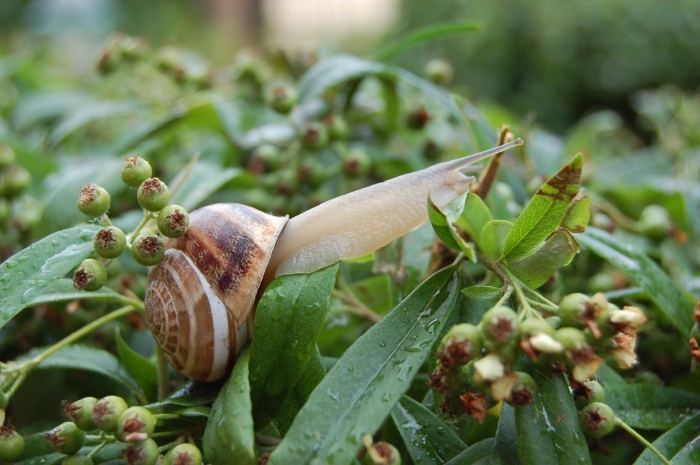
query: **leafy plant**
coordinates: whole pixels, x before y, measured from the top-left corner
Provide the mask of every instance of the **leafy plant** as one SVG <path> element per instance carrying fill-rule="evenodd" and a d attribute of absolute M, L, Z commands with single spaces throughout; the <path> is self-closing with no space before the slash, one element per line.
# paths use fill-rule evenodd
<path fill-rule="evenodd" d="M 682 165 L 698 172 L 692 155 L 700 142 L 684 106 L 698 103 L 667 89 L 643 96 L 638 110 L 660 137 L 644 152 L 634 138 L 609 138 L 625 131 L 612 113 L 599 113 L 584 119 L 564 139 L 514 122 L 494 130 L 499 117 L 480 110 L 436 84 L 390 64 L 347 55 L 335 55 L 310 65 L 304 57 L 284 54 L 267 58 L 243 51 L 230 70 L 215 72 L 204 58 L 170 47 L 153 52 L 135 38 L 120 36 L 108 44 L 97 67 L 106 77 L 89 93 L 24 95 L 3 113 L 3 175 L 25 169 L 24 185 L 2 191 L 8 214 L 3 220 L 3 262 L 0 266 L 0 323 L 5 361 L 0 366 L 3 403 L 21 435 L 8 423 L 0 429 L 0 458 L 21 463 L 109 463 L 122 458 L 129 463 L 155 463 L 159 455 L 202 463 L 399 463 L 461 464 L 470 463 L 614 463 L 629 462 L 690 463 L 697 458 L 697 426 L 700 404 L 697 382 L 700 309 L 694 311 L 691 295 L 697 298 L 698 178 L 673 172 Z M 277 213 L 295 214 L 338 194 L 513 139 L 513 132 L 525 135 L 525 149 L 495 156 L 481 172 L 472 191 L 443 207 L 426 197 L 429 223 L 368 257 L 329 266 L 311 274 L 283 276 L 269 284 L 257 304 L 253 339 L 221 382 L 193 382 L 171 369 L 143 323 L 146 270 L 164 257 L 163 236 L 178 237 L 188 229 L 188 211 L 206 203 L 238 201 Z M 384 58 L 426 38 L 474 29 L 474 24 L 451 25 L 414 34 L 376 55 Z M 63 396 L 68 423 L 47 409 L 36 421 L 28 398 L 55 400 L 52 394 Z M 38 168 L 49 155 L 57 160 L 51 175 Z M 445 83 L 445 68 L 431 69 L 430 78 Z M 99 148 L 113 156 L 75 157 Z M 104 97 L 118 87 L 120 99 Z M 29 66 L 8 79 L 19 81 Z M 79 386 L 66 373 L 80 373 Z M 28 204 L 35 221 L 26 223 Z"/>

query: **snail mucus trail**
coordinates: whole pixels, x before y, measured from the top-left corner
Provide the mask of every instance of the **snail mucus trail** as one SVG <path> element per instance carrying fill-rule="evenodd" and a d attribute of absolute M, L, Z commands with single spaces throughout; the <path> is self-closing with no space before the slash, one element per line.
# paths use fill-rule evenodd
<path fill-rule="evenodd" d="M 210 381 L 222 378 L 232 367 L 238 354 L 247 343 L 251 335 L 256 298 L 265 286 L 277 276 L 298 273 L 310 273 L 341 260 L 362 257 L 415 229 L 428 219 L 427 196 L 440 208 L 466 192 L 475 178 L 460 172 L 474 163 L 524 143 L 521 138 L 501 146 L 456 160 L 445 162 L 337 197 L 293 218 L 272 216 L 241 204 L 215 204 L 190 212 L 190 227 L 183 237 L 165 240 L 166 250 L 162 263 L 150 269 L 145 303 L 147 320 L 154 337 L 169 361 L 179 371 L 196 380 Z"/>

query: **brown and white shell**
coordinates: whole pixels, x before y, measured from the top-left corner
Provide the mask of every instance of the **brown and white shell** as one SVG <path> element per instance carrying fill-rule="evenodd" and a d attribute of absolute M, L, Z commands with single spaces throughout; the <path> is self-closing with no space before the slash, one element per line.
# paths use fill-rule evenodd
<path fill-rule="evenodd" d="M 251 315 L 261 281 L 277 239 L 287 223 L 288 217 L 274 217 L 242 204 L 215 204 L 190 212 L 190 225 L 185 235 L 176 239 L 167 239 L 165 256 L 161 263 L 150 270 L 145 301 L 146 316 L 151 330 L 157 342 L 174 368 L 193 379 L 210 381 L 222 378 L 233 366 L 238 354 L 246 345 L 252 332 L 252 321 Z"/>

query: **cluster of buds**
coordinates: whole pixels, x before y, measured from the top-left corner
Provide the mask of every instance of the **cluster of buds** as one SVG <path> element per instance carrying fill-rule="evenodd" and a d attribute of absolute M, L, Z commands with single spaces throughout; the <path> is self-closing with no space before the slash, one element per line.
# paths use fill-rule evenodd
<path fill-rule="evenodd" d="M 689 340 L 691 360 L 691 372 L 696 373 L 700 373 L 700 300 L 696 305 L 696 307 L 693 316 L 694 316 L 695 322 L 691 331 L 691 336 Z"/>
<path fill-rule="evenodd" d="M 107 279 L 106 263 L 118 257 L 128 248 L 136 262 L 146 266 L 156 265 L 163 259 L 165 248 L 162 237 L 177 238 L 185 234 L 189 225 L 189 214 L 183 207 L 176 205 L 169 205 L 170 191 L 165 183 L 152 175 L 152 168 L 148 162 L 137 154 L 125 159 L 121 173 L 122 180 L 129 187 L 138 188 L 137 199 L 146 214 L 155 219 L 159 234 L 151 233 L 143 233 L 130 240 L 121 229 L 111 224 L 107 215 L 111 201 L 110 194 L 103 188 L 94 184 L 88 184 L 81 189 L 77 203 L 78 209 L 85 215 L 108 225 L 96 233 L 93 244 L 97 258 L 90 258 L 83 261 L 75 271 L 73 283 L 77 290 L 96 291 L 104 285 Z"/>
<path fill-rule="evenodd" d="M 122 34 L 116 34 L 109 42 L 103 51 L 97 64 L 97 69 L 101 74 L 106 75 L 115 72 L 121 64 L 127 62 L 136 62 L 144 57 L 148 49 L 148 43 L 142 38 L 138 38 Z"/>
<path fill-rule="evenodd" d="M 22 233 L 26 233 L 39 224 L 42 216 L 43 210 L 42 203 L 27 193 L 32 183 L 31 173 L 16 161 L 17 156 L 13 148 L 6 144 L 0 144 L 0 229 L 4 231 L 10 227 Z"/>
<path fill-rule="evenodd" d="M 453 326 L 442 340 L 437 352 L 437 368 L 431 373 L 429 385 L 442 396 L 441 410 L 451 416 L 466 413 L 482 423 L 488 409 L 497 402 L 503 400 L 516 407 L 529 404 L 534 398 L 537 387 L 530 374 L 513 370 L 523 353 L 534 365 L 548 371 L 569 372 L 572 384 L 577 385 L 593 378 L 602 362 L 599 352 L 607 352 L 623 370 L 636 364 L 635 344 L 636 335 L 647 319 L 639 308 L 627 306 L 621 309 L 607 301 L 602 293 L 590 297 L 580 294 L 570 294 L 563 299 L 557 315 L 546 319 L 537 314 L 522 319 L 509 307 L 499 305 L 487 310 L 478 326 L 464 323 Z"/>

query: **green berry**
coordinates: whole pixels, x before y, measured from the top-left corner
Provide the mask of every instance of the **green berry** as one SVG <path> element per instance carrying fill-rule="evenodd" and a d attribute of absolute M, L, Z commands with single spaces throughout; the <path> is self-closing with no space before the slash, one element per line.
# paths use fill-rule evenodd
<path fill-rule="evenodd" d="M 279 150 L 276 146 L 269 144 L 264 144 L 257 147 L 251 154 L 248 164 L 248 170 L 254 174 L 269 173 L 278 170 L 282 164 L 282 156 Z"/>
<path fill-rule="evenodd" d="M 121 172 L 121 178 L 126 185 L 134 188 L 138 187 L 146 180 L 152 177 L 152 167 L 145 159 L 141 158 L 139 154 L 134 155 L 124 159 L 124 161 Z"/>
<path fill-rule="evenodd" d="M 165 465 L 202 465 L 202 455 L 200 450 L 194 444 L 184 443 L 176 446 L 168 452 L 165 458 Z"/>
<path fill-rule="evenodd" d="M 69 455 L 63 460 L 62 465 L 93 465 L 93 460 L 87 455 L 79 455 Z"/>
<path fill-rule="evenodd" d="M 0 169 L 4 169 L 14 164 L 16 159 L 16 154 L 12 147 L 6 144 L 0 144 Z"/>
<path fill-rule="evenodd" d="M 100 289 L 105 283 L 107 279 L 107 272 L 103 264 L 97 260 L 93 259 L 86 259 L 79 265 L 74 274 L 73 283 L 74 288 L 80 290 L 89 291 L 91 292 Z"/>
<path fill-rule="evenodd" d="M 66 422 L 44 434 L 45 438 L 49 441 L 54 451 L 68 455 L 75 454 L 83 447 L 85 440 L 85 432 L 81 430 L 72 422 Z"/>
<path fill-rule="evenodd" d="M 119 418 L 124 411 L 129 407 L 123 398 L 116 396 L 106 396 L 97 401 L 93 408 L 93 419 L 98 428 L 106 432 L 114 432 L 118 429 L 119 423 Z"/>
<path fill-rule="evenodd" d="M 545 333 L 549 335 L 554 335 L 554 328 L 544 320 L 539 318 L 527 318 L 519 324 L 518 331 L 521 338 L 531 337 L 541 333 Z"/>
<path fill-rule="evenodd" d="M 77 204 L 79 210 L 84 214 L 93 218 L 102 216 L 109 210 L 110 204 L 110 194 L 103 188 L 95 184 L 88 184 L 82 188 L 79 194 L 79 198 Z"/>
<path fill-rule="evenodd" d="M 464 365 L 468 362 L 476 357 L 480 356 L 483 345 L 482 337 L 478 328 L 474 325 L 466 323 L 462 323 L 453 326 L 442 339 L 437 351 L 437 357 L 441 366 L 446 368 L 457 365 Z"/>
<path fill-rule="evenodd" d="M 122 60 L 122 56 L 121 51 L 111 46 L 109 49 L 103 51 L 99 59 L 96 67 L 98 73 L 102 75 L 106 75 L 110 74 L 115 71 L 118 67 Z"/>
<path fill-rule="evenodd" d="M 587 313 L 589 313 L 589 307 L 590 297 L 581 293 L 574 293 L 565 296 L 560 303 L 559 308 L 559 314 L 562 324 L 569 326 L 583 327 L 585 323 Z"/>
<path fill-rule="evenodd" d="M 372 164 L 371 159 L 365 151 L 361 149 L 356 148 L 349 151 L 342 156 L 342 168 L 344 173 L 348 176 L 352 178 L 366 176 L 370 171 Z"/>
<path fill-rule="evenodd" d="M 24 167 L 17 165 L 12 165 L 5 168 L 0 175 L 0 195 L 8 199 L 11 199 L 16 197 L 27 189 L 31 183 L 31 175 Z"/>
<path fill-rule="evenodd" d="M 329 135 L 326 126 L 317 122 L 310 122 L 306 128 L 301 138 L 302 145 L 307 149 L 312 150 L 318 150 L 325 147 L 329 141 Z"/>
<path fill-rule="evenodd" d="M 94 248 L 96 253 L 103 258 L 115 258 L 121 255 L 124 251 L 126 247 L 126 236 L 122 230 L 114 226 L 108 226 L 97 232 L 94 239 Z"/>
<path fill-rule="evenodd" d="M 453 68 L 449 61 L 442 59 L 432 59 L 425 64 L 424 72 L 427 78 L 436 83 L 442 85 L 447 85 L 452 81 L 454 74 Z"/>
<path fill-rule="evenodd" d="M 408 127 L 415 130 L 419 130 L 424 128 L 431 118 L 431 116 L 422 105 L 414 110 L 407 116 L 406 120 Z"/>
<path fill-rule="evenodd" d="M 584 383 L 575 384 L 573 391 L 576 406 L 580 409 L 593 402 L 604 402 L 605 398 L 604 388 L 597 380 L 586 380 Z"/>
<path fill-rule="evenodd" d="M 75 423 L 77 427 L 84 431 L 91 431 L 97 428 L 97 426 L 93 418 L 93 410 L 97 400 L 95 397 L 86 397 L 71 403 L 64 401 L 64 413 Z"/>
<path fill-rule="evenodd" d="M 24 438 L 15 430 L 14 426 L 9 425 L 7 426 L 0 426 L 0 461 L 7 462 L 12 462 L 20 457 L 24 449 L 25 443 Z"/>
<path fill-rule="evenodd" d="M 170 200 L 170 193 L 168 187 L 164 182 L 157 178 L 149 178 L 142 183 L 139 188 L 137 194 L 137 200 L 143 209 L 154 212 L 160 210 L 166 206 Z"/>
<path fill-rule="evenodd" d="M 277 193 L 281 195 L 287 196 L 296 192 L 299 188 L 299 180 L 296 172 L 290 169 L 286 169 L 273 174 L 277 175 L 273 178 L 274 184 L 274 188 Z"/>
<path fill-rule="evenodd" d="M 182 207 L 175 205 L 168 205 L 159 212 L 157 219 L 157 226 L 159 231 L 166 237 L 175 238 L 183 236 L 189 226 L 189 216 L 187 211 Z"/>
<path fill-rule="evenodd" d="M 297 94 L 293 87 L 283 84 L 278 84 L 273 86 L 272 86 L 268 93 L 268 102 L 275 111 L 282 114 L 288 114 L 297 103 Z"/>
<path fill-rule="evenodd" d="M 163 241 L 159 236 L 154 234 L 145 233 L 138 236 L 134 241 L 132 245 L 132 254 L 135 260 L 139 263 L 146 266 L 152 266 L 161 262 L 164 256 L 165 249 Z"/>
<path fill-rule="evenodd" d="M 121 36 L 117 42 L 116 46 L 120 49 L 123 56 L 126 60 L 135 61 L 144 57 L 147 50 L 147 43 L 144 39 L 130 36 Z"/>
<path fill-rule="evenodd" d="M 325 123 L 328 128 L 328 133 L 331 140 L 344 140 L 348 138 L 349 132 L 349 127 L 345 119 L 341 115 L 335 114 L 330 114 L 324 119 Z"/>
<path fill-rule="evenodd" d="M 517 315 L 513 310 L 508 307 L 502 306 L 497 306 L 490 309 L 483 315 L 481 324 L 482 332 L 485 338 L 491 342 L 499 346 L 503 346 L 514 340 L 518 333 Z"/>
<path fill-rule="evenodd" d="M 309 158 L 309 159 L 304 160 L 298 170 L 298 179 L 302 182 L 314 188 L 319 186 L 327 180 L 328 176 L 328 172 L 321 163 L 313 159 Z"/>
<path fill-rule="evenodd" d="M 125 461 L 129 465 L 153 465 L 157 462 L 159 453 L 158 450 L 158 445 L 152 439 L 148 439 L 141 442 L 132 443 L 125 449 L 124 454 Z"/>
<path fill-rule="evenodd" d="M 563 327 L 555 331 L 554 338 L 562 344 L 566 349 L 579 350 L 586 344 L 586 338 L 584 334 L 581 330 L 571 327 Z"/>
<path fill-rule="evenodd" d="M 518 407 L 530 404 L 533 400 L 537 392 L 537 386 L 535 380 L 528 373 L 522 372 L 513 372 L 517 375 L 517 379 L 513 385 L 506 399 L 508 403 L 516 407 Z"/>
<path fill-rule="evenodd" d="M 639 222 L 639 229 L 642 234 L 653 240 L 660 240 L 667 236 L 669 230 L 672 225 L 672 221 L 668 212 L 664 207 L 657 205 L 649 205 L 641 212 Z"/>
<path fill-rule="evenodd" d="M 156 418 L 151 412 L 143 407 L 135 406 L 127 409 L 120 415 L 117 433 L 117 437 L 121 438 L 124 442 L 140 442 L 145 440 L 153 434 L 156 424 Z"/>
<path fill-rule="evenodd" d="M 606 404 L 599 402 L 594 402 L 582 408 L 579 414 L 580 420 L 582 424 L 584 432 L 588 435 L 594 437 L 601 437 L 611 433 L 615 426 L 615 416 L 611 407 Z"/>

